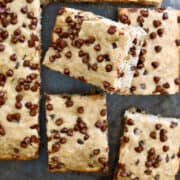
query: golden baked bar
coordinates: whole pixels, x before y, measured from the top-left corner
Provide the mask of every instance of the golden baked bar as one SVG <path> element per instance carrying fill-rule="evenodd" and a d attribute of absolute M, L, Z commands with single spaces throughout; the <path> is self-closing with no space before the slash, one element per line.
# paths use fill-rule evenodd
<path fill-rule="evenodd" d="M 138 64 L 136 68 L 134 68 L 134 78 L 132 82 L 132 86 L 130 89 L 129 93 L 132 94 L 148 95 L 155 94 L 174 94 L 179 92 L 180 78 L 180 22 L 180 11 L 178 10 L 161 8 L 152 10 L 148 9 L 140 9 L 132 8 L 134 9 L 119 8 L 119 21 L 125 24 L 133 25 L 137 25 L 143 28 L 148 33 L 148 37 L 145 42 L 141 51 Z"/>
<path fill-rule="evenodd" d="M 49 156 L 48 159 L 49 166 L 49 170 L 53 172 L 59 171 L 60 172 L 74 171 L 87 172 L 96 172 L 100 171 L 105 172 L 108 170 L 108 152 L 107 127 L 106 102 L 105 96 L 97 95 L 86 96 L 74 95 L 46 95 L 46 107 L 47 125 L 48 147 L 48 152 Z"/>
<path fill-rule="evenodd" d="M 180 119 L 172 118 L 168 118 L 147 114 L 134 110 L 129 110 L 125 112 L 125 120 L 124 135 L 121 140 L 121 146 L 119 154 L 119 159 L 115 176 L 113 180 L 128 180 L 132 179 L 137 180 L 175 180 L 175 177 L 178 172 L 180 165 Z"/>
<path fill-rule="evenodd" d="M 0 75 L 0 159 L 6 159 L 27 160 L 36 158 L 38 156 L 39 146 L 38 124 L 39 94 L 39 88 L 40 84 L 39 79 L 40 47 L 40 4 L 39 0 L 34 0 L 30 1 L 24 0 L 15 0 L 11 1 L 0 1 Z"/>
<path fill-rule="evenodd" d="M 122 93 L 127 91 L 131 85 L 131 81 L 133 76 L 133 72 L 132 67 L 136 66 L 137 63 L 142 41 L 144 40 L 145 32 L 140 28 L 124 26 L 123 24 L 117 23 L 107 19 L 103 18 L 92 13 L 68 8 L 61 8 L 57 16 L 54 28 L 53 28 L 51 45 L 46 54 L 43 64 L 49 68 L 63 74 L 94 85 L 101 88 L 109 93 L 122 92 Z"/>
<path fill-rule="evenodd" d="M 72 2 L 116 2 L 131 3 L 136 3 L 146 5 L 154 5 L 156 6 L 161 4 L 163 0 L 67 0 L 65 1 Z M 51 2 L 60 2 L 60 0 L 41 0 L 41 4 L 44 5 L 46 5 Z"/>

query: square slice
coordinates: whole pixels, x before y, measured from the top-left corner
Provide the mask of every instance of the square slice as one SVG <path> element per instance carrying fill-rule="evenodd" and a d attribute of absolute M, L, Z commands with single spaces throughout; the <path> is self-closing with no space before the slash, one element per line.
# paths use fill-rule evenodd
<path fill-rule="evenodd" d="M 39 124 L 38 120 L 39 100 L 40 72 L 39 74 L 40 54 L 40 14 L 41 12 L 39 0 L 28 1 L 26 0 L 16 0 L 12 1 L 0 1 L 1 20 L 0 27 L 0 99 L 0 159 L 9 160 L 15 159 L 16 160 L 27 160 L 37 158 L 39 151 L 39 137 L 38 130 Z"/>
<path fill-rule="evenodd" d="M 49 68 L 64 74 L 94 85 L 101 88 L 109 93 L 122 92 L 122 93 L 127 91 L 131 85 L 131 81 L 133 76 L 133 72 L 132 67 L 136 66 L 141 46 L 144 39 L 145 33 L 141 28 L 129 27 L 98 16 L 92 13 L 68 8 L 61 8 L 57 16 L 54 28 L 52 34 L 52 43 L 46 54 L 43 64 Z"/>
<path fill-rule="evenodd" d="M 105 172 L 108 170 L 108 153 L 107 126 L 106 103 L 105 97 L 100 95 L 83 96 L 77 95 L 46 95 L 46 109 L 47 125 L 48 147 L 48 156 L 49 170 L 53 172 L 65 172 L 69 171 L 90 172 L 96 172 L 100 171 Z"/>
<path fill-rule="evenodd" d="M 124 8 L 119 8 L 119 21 L 125 24 L 133 25 L 137 25 L 143 28 L 148 34 L 148 38 L 147 38 L 141 51 L 137 68 L 134 68 L 135 72 L 133 81 L 132 82 L 132 86 L 129 93 L 134 94 L 146 95 L 157 94 L 174 94 L 179 92 L 180 79 L 179 75 L 180 75 L 180 21 L 180 11 L 178 10 L 161 8 L 152 10 L 148 9 Z"/>
<path fill-rule="evenodd" d="M 125 121 L 124 136 L 122 137 L 117 170 L 114 180 L 118 180 L 122 179 L 147 180 L 174 180 L 180 166 L 180 119 L 172 118 L 168 118 L 147 114 L 134 110 L 130 110 L 125 112 Z"/>

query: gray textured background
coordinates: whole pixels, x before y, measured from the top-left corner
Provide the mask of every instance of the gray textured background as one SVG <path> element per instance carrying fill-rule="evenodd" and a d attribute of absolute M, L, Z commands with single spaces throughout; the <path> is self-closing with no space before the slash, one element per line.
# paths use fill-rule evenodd
<path fill-rule="evenodd" d="M 40 120 L 41 124 L 41 134 L 42 140 L 40 154 L 40 158 L 36 160 L 23 162 L 24 161 L 0 161 L 0 180 L 112 180 L 112 175 L 115 168 L 118 156 L 120 134 L 122 134 L 122 127 L 121 120 L 124 112 L 128 107 L 134 106 L 145 109 L 147 112 L 155 114 L 161 114 L 164 116 L 171 116 L 180 117 L 180 93 L 179 95 L 169 96 L 127 96 L 109 95 L 107 96 L 108 108 L 109 133 L 110 151 L 110 174 L 108 175 L 99 174 L 79 173 L 68 173 L 64 174 L 58 173 L 49 173 L 47 169 L 46 138 L 45 125 L 45 121 L 44 100 L 42 97 L 41 104 Z M 54 23 L 55 17 L 58 11 L 61 6 L 65 6 L 77 8 L 92 11 L 98 14 L 109 18 L 117 21 L 117 7 L 139 7 L 136 5 L 121 5 L 117 3 L 113 4 L 107 3 L 52 3 L 45 8 L 43 12 L 42 19 L 42 42 L 43 54 L 47 50 L 50 40 L 50 33 Z M 46 92 L 51 93 L 92 93 L 98 91 L 96 88 L 90 85 L 87 85 L 79 81 L 72 79 L 51 71 L 44 67 L 42 69 L 42 93 Z M 180 0 L 164 0 L 163 6 L 169 6 L 180 9 Z M 180 180 L 180 176 L 176 178 Z"/>

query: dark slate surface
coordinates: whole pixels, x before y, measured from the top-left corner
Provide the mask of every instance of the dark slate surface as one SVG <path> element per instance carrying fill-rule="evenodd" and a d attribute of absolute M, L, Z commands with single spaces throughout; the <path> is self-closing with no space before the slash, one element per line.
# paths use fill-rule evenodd
<path fill-rule="evenodd" d="M 147 112 L 155 114 L 161 114 L 164 116 L 172 116 L 180 118 L 180 93 L 179 95 L 169 96 L 127 96 L 107 95 L 108 107 L 109 134 L 110 154 L 110 174 L 108 175 L 99 174 L 77 173 L 68 173 L 64 174 L 60 173 L 49 173 L 47 169 L 47 165 L 46 142 L 45 121 L 44 100 L 42 97 L 41 104 L 40 120 L 41 124 L 41 135 L 42 141 L 39 159 L 25 162 L 21 161 L 0 161 L 0 180 L 112 180 L 112 175 L 115 168 L 118 156 L 119 144 L 119 139 L 122 132 L 122 125 L 121 121 L 122 119 L 123 113 L 128 107 L 134 106 L 145 109 Z M 54 23 L 55 17 L 58 11 L 61 6 L 65 6 L 87 10 L 91 11 L 117 21 L 117 7 L 137 7 L 137 5 L 121 5 L 117 3 L 114 4 L 106 3 L 52 3 L 45 8 L 43 12 L 42 19 L 42 42 L 43 54 L 47 50 L 50 40 L 50 33 Z M 72 79 L 51 71 L 44 67 L 42 69 L 42 95 L 44 92 L 53 93 L 92 93 L 98 91 L 95 87 L 83 83 Z M 164 0 L 163 6 L 169 6 L 180 9 L 180 0 Z M 176 178 L 180 180 L 180 175 Z"/>

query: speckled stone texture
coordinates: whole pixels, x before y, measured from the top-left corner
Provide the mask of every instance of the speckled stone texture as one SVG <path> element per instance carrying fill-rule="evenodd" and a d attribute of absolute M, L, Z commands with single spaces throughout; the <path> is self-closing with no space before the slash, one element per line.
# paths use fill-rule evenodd
<path fill-rule="evenodd" d="M 168 96 L 129 96 L 107 95 L 108 107 L 109 134 L 110 148 L 110 174 L 108 175 L 99 174 L 70 173 L 63 174 L 59 173 L 49 173 L 47 169 L 46 139 L 45 124 L 44 98 L 42 98 L 41 105 L 40 119 L 41 125 L 41 132 L 42 140 L 40 156 L 38 160 L 22 162 L 23 161 L 0 161 L 0 180 L 70 180 L 112 180 L 113 172 L 116 166 L 117 161 L 118 157 L 119 145 L 119 139 L 122 134 L 122 119 L 124 111 L 130 107 L 134 106 L 145 109 L 147 113 L 157 114 L 161 114 L 164 116 L 172 116 L 180 118 L 180 95 Z M 42 40 L 43 56 L 47 49 L 50 41 L 50 34 L 54 23 L 55 17 L 60 7 L 65 6 L 86 10 L 92 11 L 97 14 L 102 15 L 111 19 L 117 20 L 117 7 L 141 7 L 143 6 L 131 5 L 121 5 L 121 6 L 117 3 L 92 3 L 54 3 L 49 5 L 44 9 L 42 17 L 42 23 L 43 27 L 42 34 Z M 92 86 L 83 83 L 76 80 L 72 79 L 51 71 L 44 67 L 42 69 L 42 78 L 43 82 L 42 87 L 42 93 L 46 92 L 51 93 L 79 93 L 84 94 L 98 92 L 99 90 Z M 163 6 L 171 6 L 175 8 L 180 8 L 180 0 L 164 0 Z M 180 176 L 176 179 L 180 180 Z"/>

